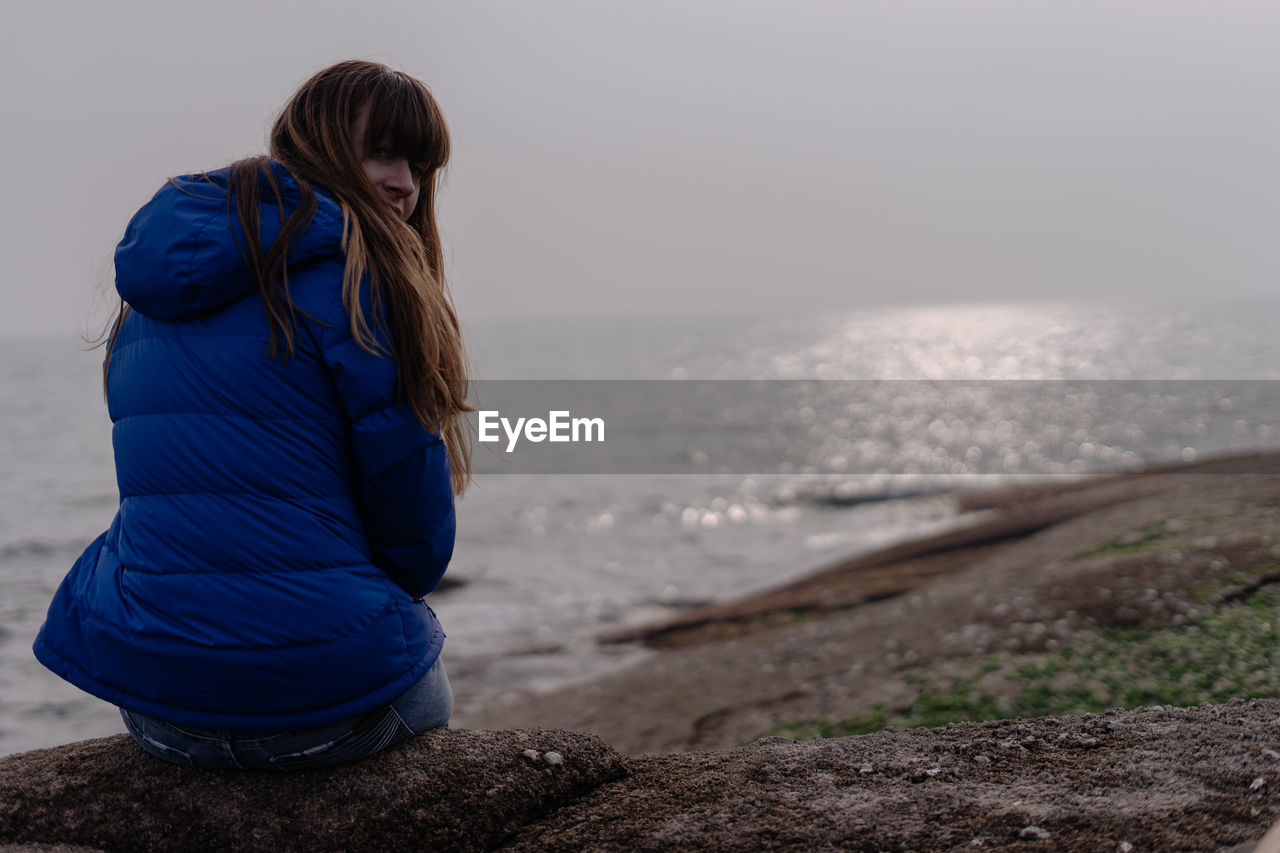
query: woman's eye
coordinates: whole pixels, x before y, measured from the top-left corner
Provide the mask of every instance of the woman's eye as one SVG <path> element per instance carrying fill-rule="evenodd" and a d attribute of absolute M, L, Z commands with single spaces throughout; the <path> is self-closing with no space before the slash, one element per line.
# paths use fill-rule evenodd
<path fill-rule="evenodd" d="M 389 149 L 385 147 L 378 147 L 373 150 L 373 156 L 379 159 L 390 159 L 391 153 Z"/>
<path fill-rule="evenodd" d="M 424 177 L 428 169 L 422 164 L 411 164 L 410 166 L 411 174 L 419 178 Z"/>

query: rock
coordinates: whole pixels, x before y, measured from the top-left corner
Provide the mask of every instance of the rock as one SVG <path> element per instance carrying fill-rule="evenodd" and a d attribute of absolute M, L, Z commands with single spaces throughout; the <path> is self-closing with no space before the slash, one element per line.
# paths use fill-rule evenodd
<path fill-rule="evenodd" d="M 630 775 L 600 788 L 515 837 L 507 849 L 524 853 L 590 850 L 950 850 L 980 840 L 982 849 L 1113 850 L 1122 838 L 1139 850 L 1208 850 L 1261 837 L 1277 814 L 1277 806 L 1221 793 L 1239 779 L 1240 767 L 1263 766 L 1258 743 L 1272 737 L 1280 703 L 1273 700 L 1250 712 L 1246 727 L 1216 720 L 1211 708 L 1188 709 L 1175 720 L 1151 711 L 1118 712 L 1125 726 L 1089 750 L 1060 749 L 1016 750 L 986 764 L 938 759 L 969 754 L 973 744 L 1086 732 L 1093 723 L 1082 717 L 957 724 L 938 729 L 917 729 L 794 743 L 774 737 L 729 751 L 640 756 L 627 759 Z M 1030 826 L 1037 832 L 1019 837 Z"/>
<path fill-rule="evenodd" d="M 362 763 L 290 774 L 196 770 L 165 764 L 143 753 L 124 735 L 0 758 L 0 853 L 88 853 L 92 851 L 308 851 L 418 849 L 526 851 L 635 850 L 946 850 L 973 845 L 985 849 L 1140 850 L 1218 850 L 1255 842 L 1280 815 L 1280 803 L 1260 793 L 1244 796 L 1250 780 L 1272 772 L 1259 744 L 1274 743 L 1280 700 L 1215 708 L 1116 712 L 1124 727 L 1087 751 L 1049 745 L 1064 731 L 1076 738 L 1103 724 L 1093 717 L 1070 717 L 972 723 L 805 742 L 771 737 L 731 751 L 623 757 L 594 736 L 562 730 L 490 731 L 450 730 L 428 733 Z M 965 759 L 977 744 L 1021 743 L 1033 737 L 1040 748 L 1012 750 L 985 764 Z"/>
<path fill-rule="evenodd" d="M 491 731 L 439 730 L 423 734 L 365 761 L 331 768 L 287 773 L 201 770 L 170 765 L 144 754 L 126 734 L 0 758 L 0 844 L 75 845 L 104 850 L 263 850 L 292 851 L 422 849 L 487 850 L 501 845 L 518 831 L 627 772 L 620 756 L 595 736 L 565 731 Z M 555 772 L 524 760 L 524 744 L 555 746 L 562 758 Z M 58 846 L 28 847 L 23 850 L 67 850 Z"/>

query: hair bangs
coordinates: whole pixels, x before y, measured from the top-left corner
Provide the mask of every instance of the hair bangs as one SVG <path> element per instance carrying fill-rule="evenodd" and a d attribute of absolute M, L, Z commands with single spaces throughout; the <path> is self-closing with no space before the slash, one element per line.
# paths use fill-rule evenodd
<path fill-rule="evenodd" d="M 429 170 L 436 170 L 444 165 L 449 155 L 447 130 L 442 117 L 428 93 L 414 81 L 391 73 L 370 93 L 368 121 L 364 143 L 367 151 L 380 147 L 387 148 L 393 156 L 403 156 L 412 163 L 420 164 Z"/>

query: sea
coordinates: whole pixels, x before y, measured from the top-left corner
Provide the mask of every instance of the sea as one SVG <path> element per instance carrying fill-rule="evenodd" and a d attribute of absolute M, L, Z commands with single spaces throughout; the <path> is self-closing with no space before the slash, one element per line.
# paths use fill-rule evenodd
<path fill-rule="evenodd" d="M 754 448 L 782 440 L 805 451 L 778 464 L 769 453 L 736 465 L 699 465 L 715 447 L 693 448 L 675 464 L 653 433 L 653 459 L 645 459 L 648 426 L 631 424 L 629 461 L 602 474 L 541 468 L 529 473 L 487 463 L 458 506 L 458 535 L 448 584 L 430 599 L 448 634 L 445 651 L 460 718 L 484 705 L 572 684 L 644 658 L 642 648 L 597 643 L 602 634 L 667 618 L 690 606 L 731 599 L 792 580 L 839 559 L 957 524 L 954 490 L 1146 467 L 1280 445 L 1280 338 L 1274 332 L 1280 302 L 1183 302 L 1178 304 L 1022 303 L 898 306 L 775 315 L 576 317 L 470 321 L 466 330 L 474 375 L 481 381 L 522 380 L 535 389 L 577 380 L 630 390 L 632 379 L 736 388 L 743 379 L 801 400 L 756 412 Z M 56 587 L 75 558 L 110 523 L 117 501 L 107 413 L 100 387 L 101 352 L 68 334 L 0 337 L 0 619 L 0 755 L 124 731 L 115 708 L 61 681 L 35 661 L 30 648 Z M 501 457 L 501 448 L 479 447 L 478 458 Z"/>

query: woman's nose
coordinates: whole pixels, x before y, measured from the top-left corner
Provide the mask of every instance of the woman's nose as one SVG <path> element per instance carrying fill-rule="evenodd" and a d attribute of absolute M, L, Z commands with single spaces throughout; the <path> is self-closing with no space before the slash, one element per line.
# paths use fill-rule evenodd
<path fill-rule="evenodd" d="M 385 180 L 386 186 L 393 191 L 407 195 L 413 191 L 413 180 L 412 171 L 407 159 L 399 158 L 392 163 Z"/>

